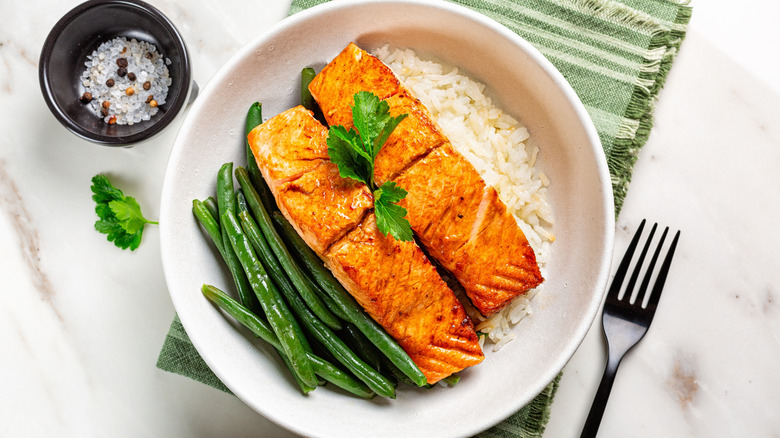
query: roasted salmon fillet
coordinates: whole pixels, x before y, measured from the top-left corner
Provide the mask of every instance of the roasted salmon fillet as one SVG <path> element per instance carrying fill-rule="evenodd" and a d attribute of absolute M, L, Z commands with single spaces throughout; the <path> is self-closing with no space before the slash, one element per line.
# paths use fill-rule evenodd
<path fill-rule="evenodd" d="M 340 179 L 337 166 L 329 161 L 327 153 L 327 129 L 319 123 L 312 123 L 311 114 L 304 108 L 299 106 L 271 118 L 249 134 L 250 145 L 263 175 L 274 194 L 281 212 L 288 218 L 312 249 L 320 255 L 348 231 L 359 224 L 368 210 L 373 208 L 373 198 L 369 189 L 363 184 L 350 179 Z"/>
<path fill-rule="evenodd" d="M 493 315 L 520 294 L 541 283 L 541 277 L 533 250 L 515 221 L 492 187 L 487 187 L 473 166 L 453 149 L 452 144 L 446 143 L 415 163 L 394 180 L 410 193 L 399 204 L 407 209 L 409 222 L 431 256 L 455 276 L 476 308 L 484 315 Z"/>
<path fill-rule="evenodd" d="M 360 225 L 331 247 L 325 255 L 327 263 L 336 277 L 353 295 L 359 303 L 404 349 L 424 373 L 429 383 L 433 383 L 467 367 L 480 363 L 484 358 L 472 322 L 452 291 L 441 278 L 419 247 L 412 242 L 401 242 L 390 236 L 385 236 L 377 229 L 374 213 L 369 213 Z"/>
<path fill-rule="evenodd" d="M 544 282 L 533 251 L 522 231 L 493 188 L 487 186 L 476 170 L 452 145 L 436 124 L 428 111 L 397 79 L 390 68 L 354 44 L 350 44 L 315 77 L 308 87 L 330 125 L 339 124 L 352 128 L 352 95 L 360 91 L 371 91 L 387 101 L 392 115 L 408 113 L 376 158 L 375 179 L 380 184 L 391 179 L 410 193 L 400 204 L 407 209 L 412 229 L 430 255 L 457 279 L 476 308 L 484 315 L 489 316 L 497 312 L 518 296 Z"/>
<path fill-rule="evenodd" d="M 467 367 L 478 364 L 484 359 L 473 324 L 462 305 L 415 242 L 403 242 L 382 234 L 376 227 L 372 195 L 364 184 L 340 176 L 336 165 L 328 159 L 326 139 L 328 131 L 304 107 L 295 107 L 272 118 L 250 132 L 248 139 L 258 166 L 272 191 L 280 210 L 314 251 L 320 256 L 345 288 L 377 323 L 381 325 L 401 346 L 424 373 L 430 384 Z"/>

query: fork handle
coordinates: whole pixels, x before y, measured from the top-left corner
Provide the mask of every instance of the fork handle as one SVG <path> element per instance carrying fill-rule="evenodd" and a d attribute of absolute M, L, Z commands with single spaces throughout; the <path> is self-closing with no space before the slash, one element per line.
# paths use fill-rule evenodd
<path fill-rule="evenodd" d="M 616 358 L 610 353 L 604 373 L 589 413 L 585 425 L 581 434 L 581 438 L 595 438 L 614 382 L 618 367 L 620 363 L 620 358 Z"/>

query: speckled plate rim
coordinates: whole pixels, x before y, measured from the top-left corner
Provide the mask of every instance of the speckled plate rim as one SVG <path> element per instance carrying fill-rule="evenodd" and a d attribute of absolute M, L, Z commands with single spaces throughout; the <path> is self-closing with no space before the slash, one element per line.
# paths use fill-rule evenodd
<path fill-rule="evenodd" d="M 533 46 L 495 21 L 451 3 L 402 0 L 377 2 L 345 1 L 323 4 L 290 17 L 242 49 L 208 83 L 186 118 L 172 151 L 163 186 L 161 201 L 161 250 L 164 270 L 172 301 L 191 340 L 211 369 L 245 403 L 277 424 L 306 436 L 359 436 L 370 430 L 377 436 L 468 436 L 490 427 L 520 409 L 554 379 L 582 342 L 598 311 L 609 274 L 614 231 L 614 211 L 609 175 L 598 137 L 583 105 L 560 73 Z M 370 45 L 384 39 L 396 46 L 418 41 L 426 51 L 458 64 L 507 96 L 508 111 L 518 115 L 538 141 L 543 169 L 551 177 L 550 195 L 556 217 L 556 240 L 546 274 L 546 289 L 534 299 L 535 313 L 517 326 L 518 338 L 496 353 L 487 352 L 485 363 L 462 372 L 462 382 L 453 388 L 401 389 L 396 400 L 359 400 L 326 387 L 302 397 L 274 353 L 222 315 L 198 291 L 202 282 L 229 288 L 229 275 L 217 266 L 215 254 L 190 213 L 191 200 L 213 194 L 216 171 L 224 161 L 243 162 L 243 126 L 246 108 L 255 100 L 263 100 L 265 119 L 296 104 L 296 73 L 308 63 L 321 67 L 351 40 Z M 531 75 L 548 89 L 538 93 L 525 89 L 516 69 Z M 534 99 L 539 112 L 532 112 L 512 98 L 516 94 Z M 475 51 L 463 46 L 488 42 Z M 517 81 L 506 86 L 507 74 Z"/>

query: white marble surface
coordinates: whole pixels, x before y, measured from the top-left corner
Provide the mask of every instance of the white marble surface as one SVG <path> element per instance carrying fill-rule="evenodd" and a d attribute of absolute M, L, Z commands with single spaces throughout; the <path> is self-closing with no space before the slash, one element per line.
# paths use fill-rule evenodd
<path fill-rule="evenodd" d="M 780 301 L 780 234 L 776 225 L 780 210 L 780 85 L 778 81 L 780 34 L 775 22 L 780 6 L 769 0 L 695 2 L 689 33 L 657 107 L 655 128 L 638 161 L 624 209 L 617 223 L 616 252 L 626 247 L 630 232 L 644 216 L 683 229 L 681 244 L 653 328 L 622 365 L 598 436 L 771 437 L 780 434 Z M 231 396 L 179 376 L 159 371 L 154 365 L 173 313 L 162 273 L 157 230 L 148 228 L 142 246 L 134 253 L 117 250 L 92 228 L 94 216 L 88 181 L 95 173 L 108 173 L 124 191 L 137 196 L 149 217 L 157 217 L 164 166 L 181 120 L 156 139 L 129 149 L 110 149 L 81 141 L 60 126 L 45 106 L 37 83 L 37 59 L 49 29 L 76 1 L 34 0 L 0 4 L 0 277 L 3 281 L 0 319 L 0 436 L 289 436 Z M 203 86 L 230 54 L 286 16 L 288 1 L 223 2 L 162 0 L 153 2 L 180 27 L 194 57 L 195 79 Z M 565 370 L 546 437 L 578 437 L 603 369 L 605 349 L 598 320 Z"/>

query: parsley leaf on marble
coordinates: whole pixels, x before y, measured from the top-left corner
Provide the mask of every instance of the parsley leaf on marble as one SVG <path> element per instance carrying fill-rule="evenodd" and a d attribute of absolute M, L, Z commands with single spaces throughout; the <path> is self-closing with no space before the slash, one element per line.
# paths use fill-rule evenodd
<path fill-rule="evenodd" d="M 115 187 L 105 175 L 97 175 L 92 178 L 91 189 L 93 193 L 92 199 L 96 202 L 95 211 L 99 219 L 95 224 L 95 230 L 107 235 L 107 240 L 113 242 L 118 248 L 135 250 L 140 244 L 144 226 L 148 224 L 158 224 L 147 219 L 142 215 L 139 203 L 132 197 L 124 195 L 122 191 Z"/>
<path fill-rule="evenodd" d="M 347 129 L 340 125 L 330 127 L 327 141 L 329 158 L 338 166 L 340 175 L 345 178 L 350 178 L 365 183 L 373 193 L 377 227 L 385 236 L 389 234 L 401 241 L 412 241 L 412 234 L 410 224 L 405 218 L 408 211 L 396 204 L 405 197 L 407 192 L 390 181 L 377 188 L 374 179 L 374 164 L 379 151 L 397 126 L 408 114 L 404 114 L 394 117 L 390 115 L 388 103 L 379 99 L 376 95 L 370 92 L 360 91 L 353 96 L 354 103 L 352 107 L 353 123 L 356 129 Z"/>

